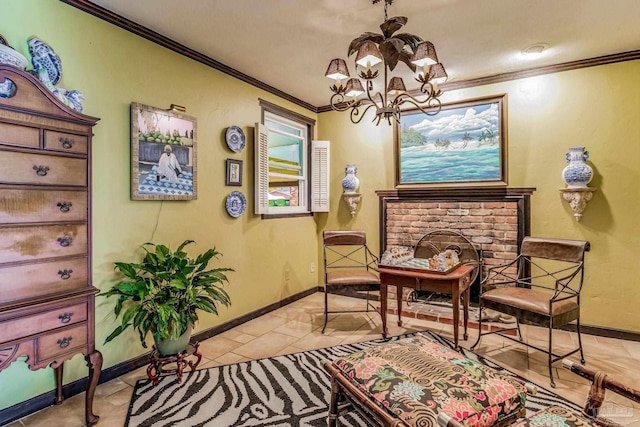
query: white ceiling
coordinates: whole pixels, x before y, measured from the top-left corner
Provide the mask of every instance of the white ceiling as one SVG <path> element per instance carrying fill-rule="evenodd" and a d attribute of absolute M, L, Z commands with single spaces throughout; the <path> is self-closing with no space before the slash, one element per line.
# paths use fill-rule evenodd
<path fill-rule="evenodd" d="M 380 32 L 379 26 L 384 19 L 384 0 L 375 5 L 369 0 L 91 0 L 96 4 L 118 14 L 312 105 L 321 106 L 329 104 L 331 81 L 324 76 L 329 61 L 337 56 L 348 60 L 351 76 L 355 75 L 353 58 L 345 58 L 350 41 L 364 32 Z M 440 60 L 447 69 L 450 81 L 458 81 L 640 49 L 640 0 L 395 0 L 388 10 L 388 16 L 407 16 L 409 21 L 401 32 L 410 32 L 434 43 Z M 533 60 L 519 53 L 524 48 L 540 41 L 551 45 L 540 58 Z M 402 62 L 396 69 L 396 73 L 402 69 L 408 88 L 413 76 Z"/>

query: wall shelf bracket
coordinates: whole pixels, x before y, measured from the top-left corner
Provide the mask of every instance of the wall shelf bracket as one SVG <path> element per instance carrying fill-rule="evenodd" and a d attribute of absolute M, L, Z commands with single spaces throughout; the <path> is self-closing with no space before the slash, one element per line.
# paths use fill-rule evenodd
<path fill-rule="evenodd" d="M 343 197 L 348 206 L 349 210 L 350 213 L 352 218 L 355 217 L 357 207 L 361 200 L 361 194 L 359 193 L 343 193 Z"/>
<path fill-rule="evenodd" d="M 582 188 L 571 188 L 559 189 L 565 201 L 569 203 L 577 221 L 581 220 L 583 212 L 586 207 L 587 203 L 592 199 L 593 193 L 597 189 L 588 187 Z"/>

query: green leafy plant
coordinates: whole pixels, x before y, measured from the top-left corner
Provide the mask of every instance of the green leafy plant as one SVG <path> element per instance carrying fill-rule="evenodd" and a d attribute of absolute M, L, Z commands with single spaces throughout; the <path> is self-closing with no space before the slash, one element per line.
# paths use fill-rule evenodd
<path fill-rule="evenodd" d="M 233 270 L 229 268 L 221 268 L 207 269 L 209 261 L 222 255 L 213 248 L 191 259 L 183 249 L 195 241 L 186 239 L 174 252 L 168 246 L 149 243 L 141 245 L 146 253 L 141 263 L 115 262 L 115 269 L 124 275 L 125 279 L 116 284 L 108 291 L 100 294 L 107 297 L 118 296 L 114 310 L 116 317 L 121 316 L 121 324 L 106 338 L 105 343 L 109 342 L 131 326 L 138 331 L 142 347 L 147 348 L 146 340 L 147 334 L 151 332 L 156 342 L 166 339 L 176 339 L 198 320 L 198 310 L 218 315 L 217 304 L 230 305 L 229 294 L 220 286 L 229 281 L 224 273 Z"/>

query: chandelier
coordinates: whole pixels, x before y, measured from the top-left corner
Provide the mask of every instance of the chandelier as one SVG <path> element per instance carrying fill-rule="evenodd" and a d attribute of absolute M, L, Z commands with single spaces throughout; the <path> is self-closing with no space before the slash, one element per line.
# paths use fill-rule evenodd
<path fill-rule="evenodd" d="M 400 122 L 400 107 L 406 104 L 411 104 L 427 115 L 435 115 L 441 110 L 440 97 L 442 93 L 438 88 L 438 84 L 444 83 L 448 76 L 443 66 L 438 60 L 434 45 L 428 41 L 424 41 L 418 36 L 407 33 L 397 33 L 409 20 L 403 16 L 387 18 L 387 8 L 394 0 L 384 0 L 385 21 L 379 26 L 383 34 L 366 32 L 350 42 L 347 57 L 357 53 L 355 63 L 360 79 L 350 77 L 345 60 L 338 58 L 331 60 L 325 75 L 336 82 L 330 88 L 333 93 L 329 103 L 334 111 L 350 111 L 351 121 L 355 124 L 360 122 L 370 108 L 375 108 L 375 119 L 377 126 L 384 117 L 390 125 L 392 118 Z M 389 74 L 395 69 L 400 61 L 407 65 L 418 76 L 414 79 L 421 84 L 419 92 L 414 95 L 407 90 L 401 77 L 394 76 L 389 79 Z M 374 80 L 379 76 L 379 71 L 372 68 L 383 62 L 384 85 L 382 92 L 378 91 L 374 93 Z M 382 0 L 373 0 L 374 5 Z M 346 85 L 341 83 L 346 79 Z M 366 98 L 360 96 L 366 93 Z M 363 86 L 364 80 L 366 92 Z M 360 108 L 364 109 L 361 114 Z"/>

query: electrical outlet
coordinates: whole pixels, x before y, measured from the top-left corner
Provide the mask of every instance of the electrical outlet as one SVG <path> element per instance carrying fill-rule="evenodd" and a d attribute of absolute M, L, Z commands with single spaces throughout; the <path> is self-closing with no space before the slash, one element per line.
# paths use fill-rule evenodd
<path fill-rule="evenodd" d="M 311 262 L 310 265 L 310 271 L 311 273 L 315 272 L 315 262 Z"/>

